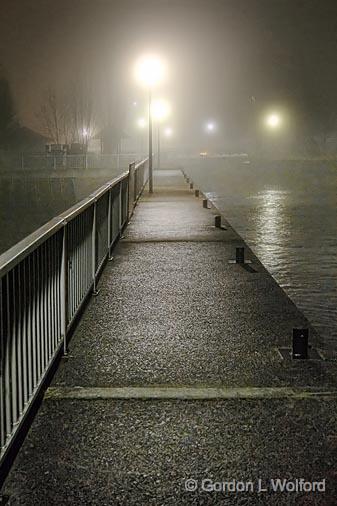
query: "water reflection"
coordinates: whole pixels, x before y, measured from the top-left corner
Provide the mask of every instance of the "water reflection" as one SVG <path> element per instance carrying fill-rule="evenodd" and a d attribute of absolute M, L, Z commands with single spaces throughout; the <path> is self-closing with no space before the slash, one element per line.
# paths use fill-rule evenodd
<path fill-rule="evenodd" d="M 325 340 L 335 342 L 337 338 L 336 324 L 337 290 L 337 226 L 336 221 L 337 209 L 337 187 L 336 168 L 325 166 L 318 167 L 309 163 L 295 166 L 291 163 L 277 163 L 262 167 L 256 166 L 245 167 L 224 162 L 209 163 L 205 160 L 201 163 L 188 167 L 195 181 L 210 197 L 216 199 L 216 204 L 239 234 L 243 237 L 269 271 L 307 317 L 317 328 Z"/>
<path fill-rule="evenodd" d="M 289 235 L 288 229 L 289 225 L 289 216 L 287 216 L 285 204 L 289 192 L 285 191 L 269 189 L 264 191 L 259 192 L 257 196 L 250 197 L 252 204 L 257 210 L 255 227 L 257 232 L 257 245 L 262 242 L 263 244 L 272 246 L 275 245 L 283 246 L 285 241 Z"/>

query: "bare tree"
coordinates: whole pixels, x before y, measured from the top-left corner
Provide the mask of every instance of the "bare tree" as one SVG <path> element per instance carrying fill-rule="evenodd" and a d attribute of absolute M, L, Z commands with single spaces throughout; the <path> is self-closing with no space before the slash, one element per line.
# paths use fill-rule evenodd
<path fill-rule="evenodd" d="M 38 114 L 38 117 L 42 123 L 42 127 L 48 136 L 54 143 L 59 144 L 65 140 L 65 134 L 64 130 L 65 122 L 65 105 L 57 95 L 55 90 L 50 85 L 46 91 L 43 103 Z"/>
<path fill-rule="evenodd" d="M 93 91 L 93 87 L 88 79 L 78 77 L 67 83 L 63 90 L 57 90 L 51 86 L 47 88 L 38 116 L 44 131 L 53 142 L 58 144 L 63 143 L 70 144 L 76 142 L 87 145 L 90 138 L 95 134 L 96 128 L 96 123 L 95 104 Z"/>

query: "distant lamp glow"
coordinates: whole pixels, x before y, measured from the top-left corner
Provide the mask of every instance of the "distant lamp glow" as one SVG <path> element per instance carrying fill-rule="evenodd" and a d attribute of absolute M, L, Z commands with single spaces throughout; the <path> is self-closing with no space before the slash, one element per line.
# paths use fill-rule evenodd
<path fill-rule="evenodd" d="M 206 126 L 206 130 L 209 132 L 214 132 L 215 130 L 215 123 L 213 122 L 208 122 Z"/>
<path fill-rule="evenodd" d="M 137 102 L 135 100 L 133 103 L 134 108 L 135 107 L 137 106 Z"/>
<path fill-rule="evenodd" d="M 165 138 L 166 137 L 172 137 L 173 133 L 173 131 L 171 127 L 166 127 L 164 131 Z"/>
<path fill-rule="evenodd" d="M 154 56 L 144 56 L 137 61 L 135 68 L 135 76 L 139 83 L 143 85 L 151 88 L 155 86 L 161 82 L 164 78 L 166 73 L 166 69 L 164 63 L 158 57 Z"/>
<path fill-rule="evenodd" d="M 277 114 L 269 114 L 266 119 L 266 123 L 269 127 L 274 129 L 275 128 L 279 127 L 281 122 L 280 116 Z"/>
<path fill-rule="evenodd" d="M 89 133 L 88 129 L 84 128 L 83 127 L 82 133 L 84 137 L 86 137 L 90 134 Z"/>
<path fill-rule="evenodd" d="M 137 122 L 138 127 L 143 129 L 144 128 L 146 127 L 146 123 L 147 124 L 145 119 L 143 118 L 139 118 Z"/>
<path fill-rule="evenodd" d="M 170 115 L 171 110 L 170 106 L 167 101 L 162 99 L 157 99 L 159 100 L 154 100 L 151 106 L 151 111 L 152 117 L 158 121 L 162 121 Z"/>

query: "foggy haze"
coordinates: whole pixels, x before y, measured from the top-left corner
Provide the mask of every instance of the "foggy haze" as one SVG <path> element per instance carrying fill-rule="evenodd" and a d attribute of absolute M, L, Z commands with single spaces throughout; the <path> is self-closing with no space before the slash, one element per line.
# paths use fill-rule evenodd
<path fill-rule="evenodd" d="M 144 52 L 152 52 L 166 59 L 169 69 L 167 82 L 155 92 L 166 97 L 172 102 L 175 140 L 181 147 L 194 144 L 200 149 L 205 147 L 203 124 L 210 119 L 215 120 L 219 128 L 214 143 L 217 147 L 238 149 L 253 127 L 259 115 L 271 108 L 281 108 L 289 119 L 285 136 L 288 141 L 303 136 L 309 130 L 320 133 L 327 128 L 331 129 L 331 112 L 335 113 L 337 66 L 335 56 L 337 47 L 336 34 L 337 7 L 335 2 L 301 1 L 266 1 L 172 0 L 75 1 L 25 0 L 18 2 L 3 0 L 0 24 L 0 60 L 13 89 L 17 111 L 21 123 L 41 132 L 41 125 L 36 117 L 48 85 L 60 91 L 80 76 L 90 79 L 98 115 L 101 121 L 108 108 L 113 123 L 127 130 L 130 119 L 129 107 L 137 99 L 140 113 L 146 112 L 146 94 L 135 83 L 132 74 L 132 67 L 137 57 Z"/>

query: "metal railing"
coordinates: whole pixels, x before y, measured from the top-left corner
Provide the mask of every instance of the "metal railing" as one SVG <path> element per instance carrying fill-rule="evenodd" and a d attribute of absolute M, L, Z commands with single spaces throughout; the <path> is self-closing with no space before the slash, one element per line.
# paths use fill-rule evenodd
<path fill-rule="evenodd" d="M 102 268 L 128 220 L 148 179 L 148 159 L 137 164 L 132 163 L 127 171 L 111 181 L 61 215 L 55 218 L 0 256 L 0 457 L 1 464 L 44 381 L 55 359 L 62 350 L 67 351 L 67 339 L 72 325 L 90 293 L 97 293 L 97 279 Z"/>

